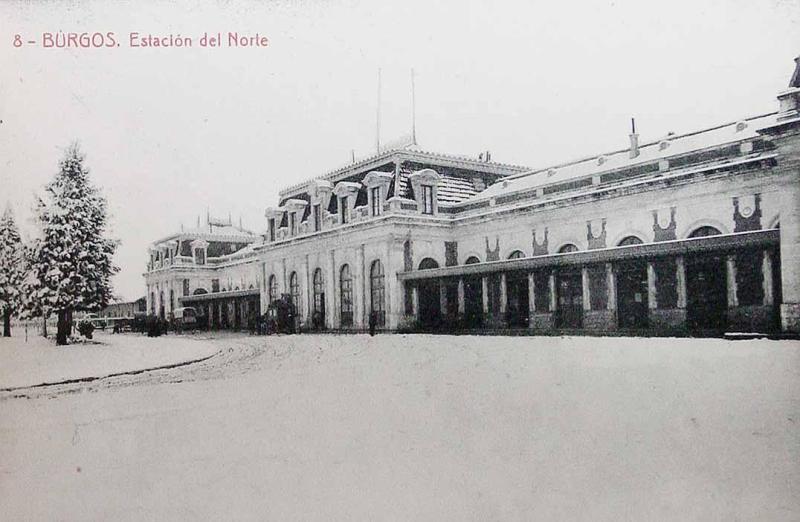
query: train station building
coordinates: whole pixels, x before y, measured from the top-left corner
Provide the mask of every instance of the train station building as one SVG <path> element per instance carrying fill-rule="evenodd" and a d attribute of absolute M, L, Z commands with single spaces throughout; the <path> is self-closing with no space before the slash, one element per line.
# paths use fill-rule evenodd
<path fill-rule="evenodd" d="M 291 297 L 303 325 L 331 329 L 364 329 L 372 314 L 381 329 L 520 329 L 543 333 L 558 331 L 671 333 L 736 331 L 800 333 L 800 64 L 798 60 L 788 88 L 778 94 L 777 111 L 681 135 L 670 134 L 657 141 L 642 144 L 633 128 L 626 148 L 541 169 L 423 151 L 412 145 L 388 150 L 281 191 L 277 205 L 267 208 L 263 225 L 256 233 L 209 216 L 194 229 L 182 231 L 152 243 L 145 276 L 148 313 L 166 317 L 178 306 L 194 306 L 214 328 L 242 328 L 282 294 Z"/>

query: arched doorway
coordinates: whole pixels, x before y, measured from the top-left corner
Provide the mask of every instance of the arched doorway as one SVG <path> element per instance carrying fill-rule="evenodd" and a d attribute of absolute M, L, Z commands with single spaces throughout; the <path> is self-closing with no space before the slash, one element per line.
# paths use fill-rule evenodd
<path fill-rule="evenodd" d="M 271 304 L 277 300 L 279 296 L 278 295 L 277 277 L 274 274 L 269 276 L 268 283 L 268 304 Z"/>
<path fill-rule="evenodd" d="M 419 307 L 418 316 L 421 323 L 425 326 L 433 326 L 439 323 L 441 319 L 440 292 L 440 284 L 438 280 L 434 279 L 418 280 L 418 299 Z M 424 258 L 419 265 L 419 270 L 426 270 L 439 268 L 438 262 L 431 258 Z"/>
<path fill-rule="evenodd" d="M 483 297 L 482 278 L 478 275 L 470 275 L 464 277 L 464 289 L 465 299 L 464 320 L 467 327 L 472 328 L 478 328 L 483 326 Z M 471 256 L 465 262 L 466 265 L 476 264 L 480 263 L 479 257 Z"/>
<path fill-rule="evenodd" d="M 322 269 L 318 268 L 314 271 L 313 280 L 313 302 L 312 323 L 315 329 L 321 329 L 325 327 L 325 284 Z"/>
<path fill-rule="evenodd" d="M 506 276 L 506 319 L 509 327 L 528 327 L 530 306 L 529 299 L 528 276 L 525 271 L 511 271 Z M 508 257 L 508 259 L 520 259 L 526 256 L 521 250 L 514 250 Z"/>
<path fill-rule="evenodd" d="M 647 262 L 643 259 L 632 259 L 615 265 L 617 282 L 617 307 L 618 327 L 623 328 L 645 328 L 648 324 L 648 295 Z M 630 235 L 619 241 L 618 246 L 632 246 L 644 243 L 638 236 Z"/>
<path fill-rule="evenodd" d="M 687 323 L 690 328 L 702 330 L 723 330 L 727 323 L 727 275 L 724 255 L 715 253 L 688 254 L 685 259 L 686 273 L 687 305 Z M 699 238 L 720 235 L 721 231 L 712 226 L 701 226 L 690 233 L 689 238 Z"/>
<path fill-rule="evenodd" d="M 556 299 L 557 307 L 555 317 L 556 326 L 560 328 L 581 328 L 583 323 L 583 288 L 581 270 L 577 267 L 566 267 L 557 271 L 556 280 Z M 557 252 L 563 254 L 577 252 L 579 248 L 573 244 L 569 243 L 562 246 Z"/>
<path fill-rule="evenodd" d="M 349 266 L 348 264 L 344 264 L 340 270 L 340 323 L 342 327 L 348 327 L 353 325 L 352 277 Z"/>
<path fill-rule="evenodd" d="M 290 297 L 292 304 L 295 308 L 299 309 L 300 303 L 300 295 L 299 280 L 297 272 L 292 272 L 290 276 Z"/>
<path fill-rule="evenodd" d="M 371 312 L 375 318 L 375 324 L 378 328 L 386 325 L 385 302 L 385 277 L 382 263 L 378 260 L 374 260 L 370 267 L 370 296 Z"/>

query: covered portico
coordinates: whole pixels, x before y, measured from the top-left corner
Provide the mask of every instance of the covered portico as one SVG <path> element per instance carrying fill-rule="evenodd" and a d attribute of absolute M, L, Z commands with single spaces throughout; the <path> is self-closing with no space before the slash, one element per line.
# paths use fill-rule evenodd
<path fill-rule="evenodd" d="M 260 307 L 260 293 L 258 289 L 246 289 L 221 292 L 216 292 L 180 297 L 178 300 L 181 306 L 195 308 L 197 312 L 198 322 L 210 329 L 241 329 L 252 328 L 261 312 Z"/>
<path fill-rule="evenodd" d="M 695 331 L 778 331 L 778 306 L 780 302 L 780 230 L 760 230 L 615 247 L 401 272 L 398 277 L 410 298 L 408 312 L 423 325 L 421 313 L 420 295 L 432 287 L 440 288 L 439 312 L 447 323 L 471 327 L 527 328 L 540 331 L 573 329 L 590 331 L 645 330 L 654 332 Z M 470 318 L 476 309 L 481 312 L 480 319 Z"/>

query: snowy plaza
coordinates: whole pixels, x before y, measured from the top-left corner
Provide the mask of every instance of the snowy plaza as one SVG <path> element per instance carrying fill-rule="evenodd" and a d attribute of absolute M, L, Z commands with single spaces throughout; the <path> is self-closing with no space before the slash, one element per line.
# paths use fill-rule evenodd
<path fill-rule="evenodd" d="M 96 335 L 99 345 L 65 347 L 97 374 L 117 374 L 120 361 L 110 358 L 112 369 L 97 361 L 104 350 L 141 348 L 123 363 L 156 366 L 152 353 L 183 351 L 182 357 L 213 355 L 199 363 L 85 382 L 0 392 L 0 509 L 6 520 L 794 520 L 800 517 L 799 487 L 800 345 L 795 341 L 748 340 L 392 335 L 313 335 L 254 337 L 242 333 L 148 338 L 132 335 Z M 0 348 L 6 354 L 22 338 L 3 339 Z M 40 364 L 35 354 L 13 360 L 27 366 Z M 147 343 L 158 343 L 159 350 L 147 350 Z"/>

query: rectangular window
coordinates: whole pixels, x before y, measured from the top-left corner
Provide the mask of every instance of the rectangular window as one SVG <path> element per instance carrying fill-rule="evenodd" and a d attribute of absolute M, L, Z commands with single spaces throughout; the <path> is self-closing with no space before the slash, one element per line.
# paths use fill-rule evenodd
<path fill-rule="evenodd" d="M 183 296 L 189 296 L 190 290 L 190 283 L 189 279 L 183 279 Z"/>
<path fill-rule="evenodd" d="M 314 220 L 314 230 L 318 232 L 319 231 L 321 230 L 321 209 L 319 204 L 315 204 L 313 208 Z"/>
<path fill-rule="evenodd" d="M 275 220 L 274 218 L 270 218 L 268 222 L 270 224 L 268 225 L 269 231 L 269 238 L 270 242 L 274 242 L 276 237 L 275 230 Z"/>
<path fill-rule="evenodd" d="M 296 214 L 297 213 L 293 212 L 289 214 L 290 222 L 290 232 L 292 236 L 296 235 L 297 229 L 296 224 Z"/>
<path fill-rule="evenodd" d="M 220 285 L 219 283 L 219 279 L 212 279 L 212 292 L 219 292 Z"/>
<path fill-rule="evenodd" d="M 196 263 L 199 265 L 204 265 L 205 263 L 205 250 L 203 249 L 199 249 L 199 248 L 195 250 L 195 255 Z"/>
<path fill-rule="evenodd" d="M 372 205 L 372 216 L 377 216 L 381 215 L 381 206 L 380 187 L 374 187 L 371 189 Z"/>
<path fill-rule="evenodd" d="M 340 218 L 341 224 L 347 224 L 347 214 L 348 210 L 347 201 L 348 198 L 345 196 L 340 198 Z"/>
<path fill-rule="evenodd" d="M 423 214 L 433 214 L 433 186 L 424 185 L 422 186 L 423 208 Z"/>

